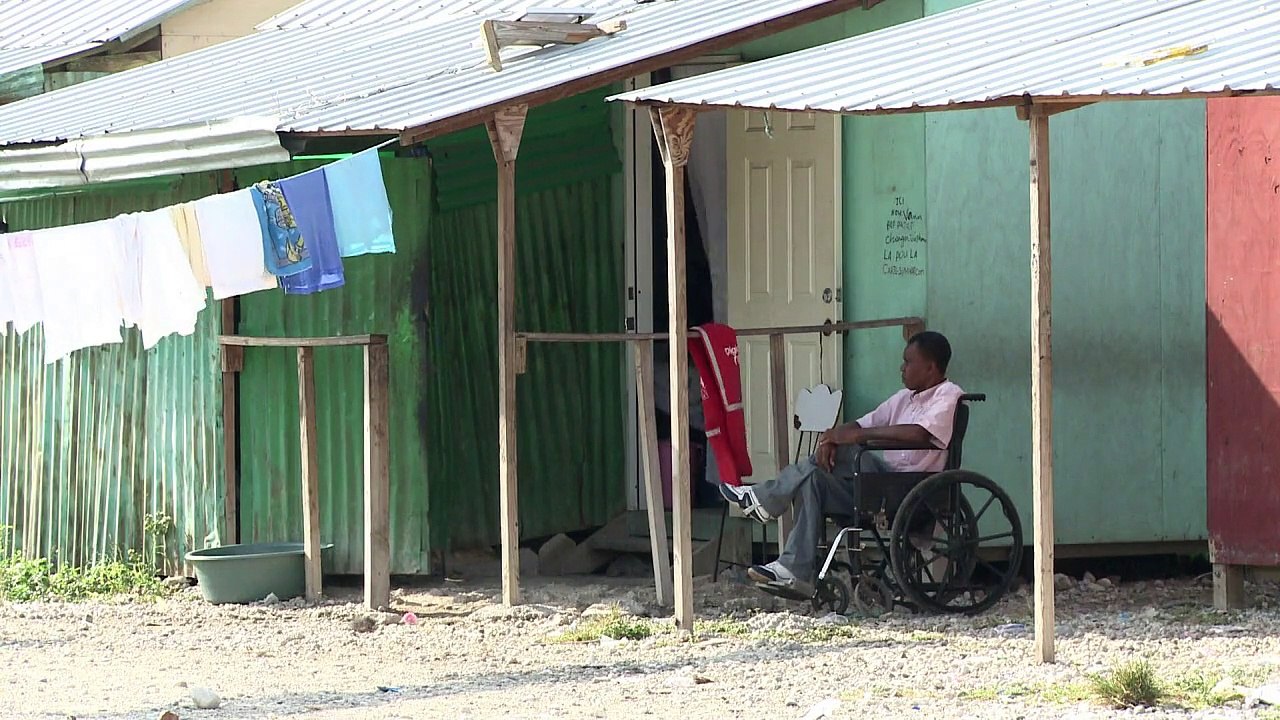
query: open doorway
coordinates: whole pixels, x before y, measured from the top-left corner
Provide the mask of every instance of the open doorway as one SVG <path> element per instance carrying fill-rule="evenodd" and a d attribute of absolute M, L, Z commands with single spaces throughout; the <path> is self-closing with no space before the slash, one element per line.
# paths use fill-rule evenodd
<path fill-rule="evenodd" d="M 686 273 L 689 325 L 727 321 L 727 197 L 725 193 L 726 155 L 724 112 L 700 113 L 686 175 Z M 639 331 L 668 332 L 666 179 L 653 131 L 645 117 L 634 120 L 632 157 L 634 177 L 634 233 L 632 273 L 635 328 Z M 697 375 L 691 371 L 689 399 L 693 501 L 695 507 L 711 507 L 721 502 L 714 488 L 705 480 L 718 478 L 718 469 L 707 445 Z M 668 351 L 666 343 L 655 343 L 655 407 L 664 487 L 669 487 L 671 426 Z M 721 69 L 737 61 L 733 56 L 714 57 L 653 73 L 645 82 L 659 83 Z M 633 465 L 629 496 L 632 509 L 645 508 L 637 458 Z"/>

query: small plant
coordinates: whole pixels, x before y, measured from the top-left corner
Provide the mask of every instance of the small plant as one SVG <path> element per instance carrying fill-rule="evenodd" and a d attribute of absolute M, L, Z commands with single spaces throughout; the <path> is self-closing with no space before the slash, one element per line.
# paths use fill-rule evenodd
<path fill-rule="evenodd" d="M 0 601 L 18 602 L 51 601 L 74 602 L 94 598 L 105 598 L 126 595 L 142 598 L 156 598 L 167 592 L 159 577 L 155 566 L 138 553 L 130 551 L 126 559 L 105 560 L 82 567 L 66 565 L 57 568 L 48 558 L 26 558 L 11 547 L 9 528 L 0 528 Z"/>
<path fill-rule="evenodd" d="M 646 639 L 654 634 L 655 628 L 653 622 L 623 615 L 618 607 L 614 607 L 609 614 L 593 618 L 566 632 L 556 638 L 557 641 L 572 643 L 596 641 L 603 637 L 619 640 L 623 639 L 634 640 Z"/>
<path fill-rule="evenodd" d="M 154 562 L 157 567 L 163 567 L 167 556 L 167 541 L 169 534 L 176 526 L 174 519 L 163 512 L 146 515 L 144 519 L 144 533 L 152 539 L 154 551 Z"/>
<path fill-rule="evenodd" d="M 1090 682 L 1093 692 L 1101 699 L 1118 708 L 1124 708 L 1156 705 L 1166 694 L 1165 689 L 1159 681 L 1150 665 L 1144 659 L 1120 665 L 1108 673 L 1091 675 Z"/>

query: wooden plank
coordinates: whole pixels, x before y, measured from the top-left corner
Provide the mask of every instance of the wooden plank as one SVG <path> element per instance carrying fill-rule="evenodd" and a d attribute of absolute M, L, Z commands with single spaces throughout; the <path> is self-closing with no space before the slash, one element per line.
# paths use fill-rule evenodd
<path fill-rule="evenodd" d="M 516 223 L 515 212 L 516 160 L 528 107 L 517 106 L 504 108 L 487 122 L 486 126 L 498 167 L 498 270 L 499 431 L 500 520 L 501 524 L 503 601 L 508 606 L 519 604 L 519 516 L 518 512 L 516 394 L 517 372 L 515 322 Z"/>
<path fill-rule="evenodd" d="M 788 410 L 789 403 L 787 393 L 785 339 L 783 335 L 775 333 L 769 336 L 770 363 L 770 383 L 772 404 L 771 411 L 776 461 L 779 472 L 790 463 L 789 436 L 790 414 Z M 789 511 L 778 517 L 778 545 L 780 549 L 784 546 L 794 523 L 793 513 Z"/>
<path fill-rule="evenodd" d="M 1089 102 L 1071 102 L 1066 103 L 1042 104 L 1038 103 L 1034 105 L 1026 104 L 1020 105 L 1016 107 L 1016 114 L 1019 120 L 1024 121 L 1028 121 L 1031 114 L 1031 108 L 1034 107 L 1039 111 L 1049 116 L 1085 107 L 1095 103 Z"/>
<path fill-rule="evenodd" d="M 358 346 L 378 344 L 385 344 L 387 340 L 387 335 L 360 335 L 325 337 L 256 337 L 225 334 L 219 336 L 218 341 L 221 345 L 253 347 L 323 347 Z"/>
<path fill-rule="evenodd" d="M 662 489 L 654 401 L 653 345 L 651 341 L 641 341 L 632 346 L 635 364 L 641 458 L 656 591 L 658 604 L 663 607 L 672 607 L 674 599 Z"/>
<path fill-rule="evenodd" d="M 904 317 L 864 321 L 844 322 L 807 326 L 785 326 L 737 329 L 736 333 L 739 337 L 822 333 L 844 333 L 855 330 L 903 326 L 904 330 L 913 333 L 925 329 L 924 319 L 916 317 Z M 650 340 L 668 340 L 670 333 L 567 333 L 545 332 L 520 332 L 516 336 L 529 342 L 558 343 L 628 342 Z M 697 338 L 695 333 L 689 332 L 687 338 Z"/>
<path fill-rule="evenodd" d="M 239 476 L 238 373 L 228 365 L 223 367 L 222 380 L 224 506 L 224 544 L 235 544 L 239 542 L 239 518 L 238 507 Z M 221 333 L 234 333 L 236 322 L 235 316 L 237 299 L 227 298 L 218 302 L 221 315 Z"/>
<path fill-rule="evenodd" d="M 315 402 L 314 347 L 299 347 L 297 351 L 298 372 L 302 494 L 305 586 L 306 599 L 315 600 L 321 595 L 322 587 L 318 463 L 316 407 Z"/>
<path fill-rule="evenodd" d="M 691 535 L 691 498 L 688 378 L 688 351 L 686 342 L 669 342 L 672 445 L 672 475 L 675 597 L 675 613 L 678 629 L 691 633 L 694 623 L 692 588 L 693 553 Z M 684 178 L 697 114 L 688 109 L 664 109 L 650 111 L 666 173 L 666 195 L 668 226 L 668 280 L 669 304 L 668 325 L 669 329 L 687 329 L 686 244 Z"/>
<path fill-rule="evenodd" d="M 68 72 L 102 72 L 111 73 L 120 72 L 156 62 L 161 59 L 161 51 L 142 51 L 122 54 L 94 56 L 68 63 L 67 68 Z"/>
<path fill-rule="evenodd" d="M 586 23 L 488 20 L 484 23 L 491 27 L 499 47 L 522 45 L 540 46 L 551 44 L 580 44 L 596 38 L 614 34 L 626 28 L 625 21 L 612 22 L 606 25 L 597 25 Z"/>
<path fill-rule="evenodd" d="M 390 605 L 389 461 L 389 352 L 386 343 L 367 345 L 364 350 L 364 529 L 364 587 L 365 601 L 368 608 L 376 610 Z"/>
<path fill-rule="evenodd" d="M 1032 403 L 1032 452 L 1034 535 L 1034 585 L 1035 589 L 1034 632 L 1038 660 L 1045 664 L 1055 660 L 1054 553 L 1052 402 L 1051 310 L 1052 289 L 1049 128 L 1049 115 L 1034 107 L 1030 119 L 1030 179 L 1032 311 L 1031 315 Z"/>
<path fill-rule="evenodd" d="M 1213 571 L 1214 607 L 1220 610 L 1243 609 L 1247 604 L 1244 585 L 1244 566 L 1230 564 L 1214 563 Z"/>
<path fill-rule="evenodd" d="M 521 103 L 534 107 L 577 95 L 585 91 L 617 83 L 658 70 L 675 66 L 703 56 L 736 47 L 744 43 L 807 24 L 861 6 L 862 0 L 831 0 L 774 19 L 683 46 L 670 52 L 642 58 L 632 62 L 605 68 L 596 73 L 587 74 L 551 87 L 531 91 L 524 94 L 430 123 L 407 129 L 400 134 L 401 145 L 412 145 L 427 139 L 475 126 L 493 114 L 497 108 L 514 103 Z"/>

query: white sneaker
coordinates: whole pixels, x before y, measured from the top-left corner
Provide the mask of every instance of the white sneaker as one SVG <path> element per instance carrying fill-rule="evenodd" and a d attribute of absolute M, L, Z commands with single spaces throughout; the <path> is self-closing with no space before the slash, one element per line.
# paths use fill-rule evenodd
<path fill-rule="evenodd" d="M 737 486 L 721 483 L 717 486 L 721 494 L 727 501 L 738 506 L 746 516 L 756 520 L 761 523 L 767 523 L 774 519 L 763 507 L 759 502 L 753 488 L 746 486 Z"/>

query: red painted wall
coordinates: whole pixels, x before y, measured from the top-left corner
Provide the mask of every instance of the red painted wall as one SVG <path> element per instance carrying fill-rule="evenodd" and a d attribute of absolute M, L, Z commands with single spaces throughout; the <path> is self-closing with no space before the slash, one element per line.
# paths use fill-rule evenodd
<path fill-rule="evenodd" d="M 1208 532 L 1215 563 L 1280 566 L 1280 97 L 1209 99 L 1207 118 L 1207 434 Z"/>

